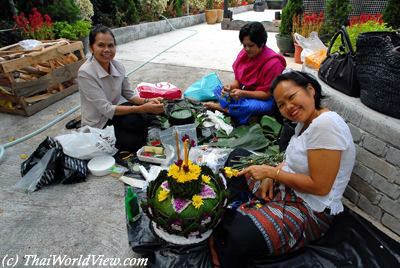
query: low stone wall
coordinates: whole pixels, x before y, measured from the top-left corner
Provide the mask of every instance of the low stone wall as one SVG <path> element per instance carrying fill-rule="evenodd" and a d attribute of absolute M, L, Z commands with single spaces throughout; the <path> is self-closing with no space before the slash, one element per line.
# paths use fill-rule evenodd
<path fill-rule="evenodd" d="M 322 85 L 323 93 L 328 97 L 323 101 L 327 107 L 341 115 L 346 121 L 350 128 L 357 151 L 356 162 L 350 182 L 345 192 L 344 196 L 363 211 L 398 235 L 400 235 L 400 120 L 384 115 L 373 110 L 361 103 L 360 99 L 347 96 L 337 91 L 320 81 Z"/>
<path fill-rule="evenodd" d="M 171 25 L 176 29 L 184 28 L 203 23 L 205 22 L 205 16 L 203 12 L 201 14 L 185 16 L 171 19 L 145 23 L 118 28 L 112 30 L 115 36 L 117 44 L 122 44 L 130 42 L 134 40 L 140 39 L 171 31 L 173 30 Z M 228 8 L 234 13 L 232 14 L 237 14 L 243 12 L 248 11 L 253 9 L 253 5 L 248 5 L 246 6 L 241 6 L 232 8 Z"/>

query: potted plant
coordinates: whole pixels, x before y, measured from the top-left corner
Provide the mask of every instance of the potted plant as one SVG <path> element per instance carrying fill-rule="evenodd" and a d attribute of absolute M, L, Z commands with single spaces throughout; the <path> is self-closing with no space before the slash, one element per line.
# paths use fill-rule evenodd
<path fill-rule="evenodd" d="M 219 23 L 222 22 L 223 18 L 223 10 L 224 0 L 214 0 L 214 7 L 217 11 L 217 21 L 215 22 Z"/>
<path fill-rule="evenodd" d="M 294 53 L 294 48 L 292 34 L 293 30 L 293 17 L 302 13 L 303 9 L 303 0 L 289 0 L 286 6 L 283 8 L 281 18 L 281 23 L 279 27 L 279 34 L 276 35 L 277 45 L 280 50 L 280 54 Z"/>
<path fill-rule="evenodd" d="M 315 32 L 319 33 L 322 27 L 324 20 L 324 13 L 322 12 L 318 14 L 316 13 L 309 14 L 305 13 L 306 14 L 295 15 L 293 19 L 293 33 L 297 33 L 301 35 L 306 38 L 308 38 L 311 32 Z M 300 56 L 302 51 L 302 47 L 295 41 L 294 42 L 295 51 L 294 58 L 296 63 L 302 63 Z"/>
<path fill-rule="evenodd" d="M 218 16 L 218 12 L 215 8 L 214 10 L 214 0 L 207 0 L 206 3 L 205 17 L 206 19 L 207 24 L 214 24 L 217 22 Z"/>

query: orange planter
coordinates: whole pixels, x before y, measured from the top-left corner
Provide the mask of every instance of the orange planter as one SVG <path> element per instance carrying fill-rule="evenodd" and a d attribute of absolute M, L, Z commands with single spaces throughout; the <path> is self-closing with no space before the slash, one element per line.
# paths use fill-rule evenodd
<path fill-rule="evenodd" d="M 295 63 L 302 64 L 303 62 L 301 60 L 301 53 L 303 49 L 302 48 L 302 47 L 295 42 L 294 44 L 295 48 L 294 59 Z"/>

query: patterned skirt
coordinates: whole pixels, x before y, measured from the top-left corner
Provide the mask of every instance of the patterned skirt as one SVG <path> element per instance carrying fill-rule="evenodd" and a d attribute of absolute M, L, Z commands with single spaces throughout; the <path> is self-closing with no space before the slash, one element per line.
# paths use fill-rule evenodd
<path fill-rule="evenodd" d="M 305 246 L 308 242 L 313 241 L 321 237 L 328 229 L 334 217 L 325 212 L 319 213 L 314 211 L 299 197 L 295 193 L 292 189 L 281 184 L 274 185 L 274 196 L 272 200 L 268 201 L 261 201 L 255 197 L 240 206 L 236 211 L 251 220 L 256 227 L 266 243 L 267 247 L 266 255 L 277 256 L 292 252 Z M 247 182 L 252 193 L 256 195 L 256 191 L 259 185 L 253 181 L 249 180 Z"/>

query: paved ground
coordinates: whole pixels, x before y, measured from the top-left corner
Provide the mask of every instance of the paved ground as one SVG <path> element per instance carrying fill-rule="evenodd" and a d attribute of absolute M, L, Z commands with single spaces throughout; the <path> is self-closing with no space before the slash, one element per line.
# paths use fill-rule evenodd
<path fill-rule="evenodd" d="M 80 113 L 76 113 L 35 137 L 6 150 L 5 156 L 0 165 L 0 258 L 7 254 L 20 257 L 20 261 L 16 267 L 20 267 L 22 263 L 21 257 L 29 253 L 44 257 L 54 254 L 65 254 L 71 257 L 92 254 L 101 254 L 107 257 L 131 257 L 135 256 L 128 246 L 124 212 L 123 185 L 111 177 L 99 177 L 89 176 L 87 182 L 71 185 L 59 185 L 47 187 L 31 194 L 16 192 L 13 188 L 16 182 L 21 178 L 20 174 L 21 154 L 30 155 L 46 136 L 55 136 L 68 132 L 64 127 L 65 123 Z M 210 25 L 202 24 L 196 26 L 175 31 L 136 41 L 118 46 L 117 58 L 123 62 L 134 85 L 140 82 L 153 82 L 168 81 L 184 89 L 202 76 L 216 70 L 222 81 L 226 84 L 234 78 L 230 68 L 236 55 L 241 48 L 237 31 L 222 31 L 219 25 Z M 0 114 L 0 144 L 6 143 L 11 139 L 21 137 L 35 130 L 79 104 L 79 94 L 74 94 L 30 117 Z M 233 16 L 235 19 L 250 20 L 267 20 L 272 17 L 273 11 L 267 11 L 263 13 L 248 12 Z M 269 33 L 268 45 L 276 50 L 275 34 Z M 301 67 L 288 58 L 289 65 L 295 68 Z M 152 61 L 139 69 L 136 69 L 150 60 Z"/>

